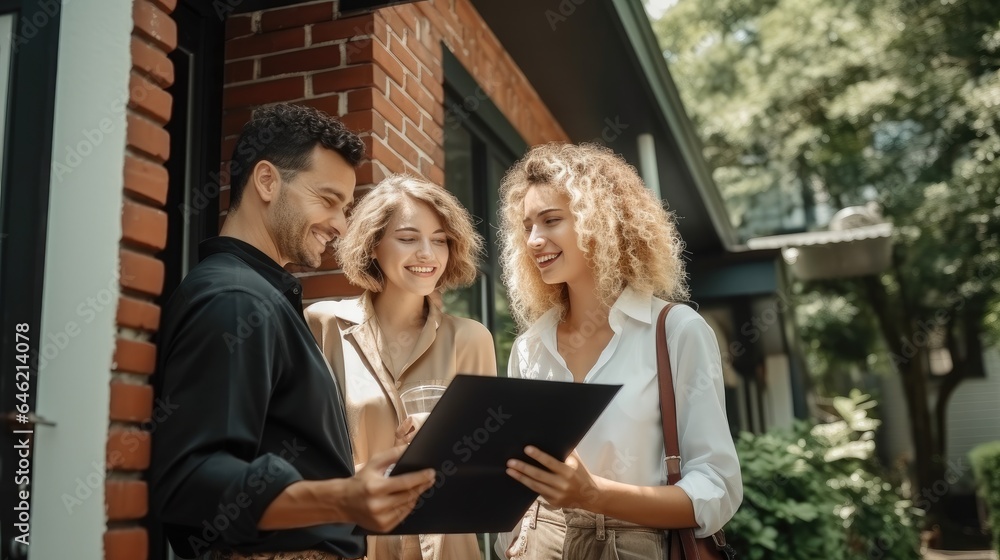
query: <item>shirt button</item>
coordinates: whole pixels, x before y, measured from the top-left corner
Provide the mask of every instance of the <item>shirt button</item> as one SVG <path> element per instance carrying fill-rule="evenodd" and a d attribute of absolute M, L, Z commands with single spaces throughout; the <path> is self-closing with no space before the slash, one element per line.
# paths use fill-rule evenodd
<path fill-rule="evenodd" d="M 300 293 L 300 288 L 298 287 L 296 287 L 292 289 L 293 293 L 297 295 Z"/>

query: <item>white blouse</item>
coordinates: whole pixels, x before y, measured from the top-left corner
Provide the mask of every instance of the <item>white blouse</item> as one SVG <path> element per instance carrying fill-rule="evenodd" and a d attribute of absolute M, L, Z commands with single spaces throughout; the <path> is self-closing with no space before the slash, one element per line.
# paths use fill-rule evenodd
<path fill-rule="evenodd" d="M 632 485 L 655 486 L 666 484 L 655 348 L 655 319 L 667 302 L 627 287 L 610 310 L 609 323 L 615 334 L 584 379 L 585 383 L 624 385 L 576 449 L 591 474 Z M 677 485 L 691 498 L 698 526 L 697 537 L 708 537 L 731 519 L 744 497 L 740 469 L 726 415 L 721 356 L 715 333 L 700 315 L 688 306 L 678 304 L 667 316 L 666 329 L 675 393 L 682 477 Z M 572 382 L 574 378 L 557 349 L 558 312 L 551 309 L 515 340 L 507 374 L 512 377 Z"/>

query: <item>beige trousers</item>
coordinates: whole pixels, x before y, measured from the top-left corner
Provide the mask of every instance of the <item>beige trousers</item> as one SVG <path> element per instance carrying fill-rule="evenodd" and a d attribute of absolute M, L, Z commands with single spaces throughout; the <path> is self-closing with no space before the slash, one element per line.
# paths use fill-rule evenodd
<path fill-rule="evenodd" d="M 508 557 L 517 560 L 657 560 L 667 558 L 665 532 L 578 509 L 559 509 L 537 500 L 529 509 L 522 521 L 521 530 L 507 552 Z"/>

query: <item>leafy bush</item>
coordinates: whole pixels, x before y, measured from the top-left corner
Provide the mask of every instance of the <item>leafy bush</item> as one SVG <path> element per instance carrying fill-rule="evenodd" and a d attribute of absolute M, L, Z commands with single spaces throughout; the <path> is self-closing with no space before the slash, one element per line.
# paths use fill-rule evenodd
<path fill-rule="evenodd" d="M 990 512 L 989 521 L 992 531 L 994 548 L 1000 553 L 1000 440 L 976 446 L 969 454 L 977 484 L 978 493 L 985 502 Z"/>
<path fill-rule="evenodd" d="M 855 390 L 850 397 L 838 397 L 833 401 L 839 421 L 811 426 L 803 421 L 788 430 L 776 430 L 758 436 L 744 432 L 737 442 L 745 491 L 744 503 L 726 529 L 735 547 L 748 559 L 812 560 L 818 557 L 829 560 L 918 559 L 919 534 L 913 519 L 915 512 L 910 502 L 902 499 L 898 489 L 877 474 L 880 469 L 874 458 L 874 433 L 880 421 L 869 417 L 868 412 L 876 403 Z"/>

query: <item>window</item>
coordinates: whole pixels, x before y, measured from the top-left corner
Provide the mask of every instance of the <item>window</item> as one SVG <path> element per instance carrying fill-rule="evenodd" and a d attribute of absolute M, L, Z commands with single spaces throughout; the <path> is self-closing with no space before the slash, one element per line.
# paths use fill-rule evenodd
<path fill-rule="evenodd" d="M 171 16 L 178 24 L 178 46 L 169 56 L 174 65 L 175 81 L 169 90 L 173 96 L 173 116 L 167 128 L 171 138 L 170 157 L 167 163 L 170 182 L 166 207 L 169 218 L 167 249 L 164 253 L 166 271 L 161 303 L 165 303 L 189 270 L 199 262 L 198 247 L 201 241 L 218 234 L 221 184 L 225 182 L 220 176 L 219 163 L 230 154 L 221 154 L 222 90 L 224 20 L 219 19 L 210 7 L 202 6 L 191 0 L 181 1 Z"/>
<path fill-rule="evenodd" d="M 505 375 L 512 344 L 516 334 L 516 325 L 509 311 L 507 293 L 502 281 L 499 258 L 498 231 L 499 191 L 501 180 L 516 158 L 515 154 L 524 149 L 524 142 L 514 133 L 513 142 L 504 140 L 504 131 L 509 138 L 513 129 L 477 85 L 469 91 L 468 86 L 474 83 L 461 67 L 457 69 L 447 63 L 451 57 L 445 56 L 446 77 L 445 168 L 445 187 L 456 196 L 471 213 L 485 242 L 486 254 L 481 265 L 479 278 L 472 286 L 444 294 L 445 311 L 451 314 L 472 318 L 482 322 L 493 334 L 500 374 Z"/>
<path fill-rule="evenodd" d="M 0 107 L 0 154 L 6 153 L 4 149 L 5 145 L 5 136 L 2 132 L 6 130 L 6 109 L 10 86 L 10 72 L 12 60 L 10 49 L 2 49 L 0 53 L 0 99 L 3 103 Z M 14 45 L 14 14 L 1 14 L 0 19 L 0 45 Z M 3 178 L 3 158 L 0 156 L 0 178 Z M 0 179 L 0 200 L 3 200 L 3 181 Z"/>
<path fill-rule="evenodd" d="M 443 65 L 445 73 L 446 111 L 444 143 L 445 155 L 445 187 L 456 196 L 472 215 L 485 242 L 485 255 L 480 266 L 480 275 L 472 286 L 444 294 L 444 310 L 451 314 L 475 319 L 483 323 L 493 334 L 499 374 L 505 375 L 512 345 L 516 335 L 516 325 L 509 311 L 507 292 L 502 282 L 498 240 L 499 189 L 504 174 L 527 147 L 524 141 L 447 48 L 443 46 Z M 492 546 L 495 535 L 483 534 L 479 537 L 483 558 L 496 559 Z"/>

